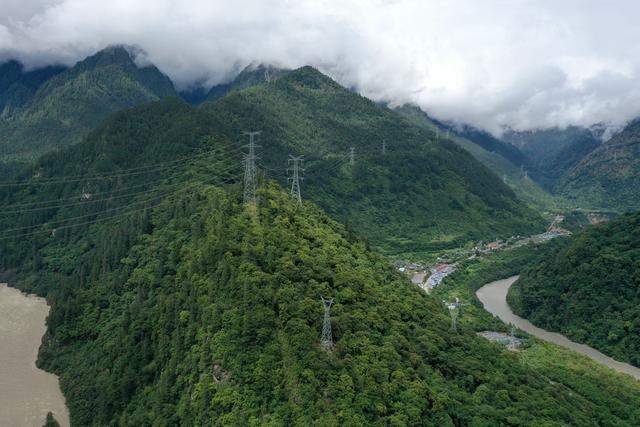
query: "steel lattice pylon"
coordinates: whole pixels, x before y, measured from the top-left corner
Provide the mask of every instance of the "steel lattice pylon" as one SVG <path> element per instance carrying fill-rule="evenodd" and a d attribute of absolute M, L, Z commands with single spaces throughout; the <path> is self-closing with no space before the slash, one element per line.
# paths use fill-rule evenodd
<path fill-rule="evenodd" d="M 333 302 L 333 298 L 330 299 L 326 299 L 321 296 L 321 300 L 323 304 L 324 309 L 323 328 L 322 330 L 321 345 L 325 350 L 329 350 L 333 348 L 332 331 L 330 317 L 330 308 Z"/>

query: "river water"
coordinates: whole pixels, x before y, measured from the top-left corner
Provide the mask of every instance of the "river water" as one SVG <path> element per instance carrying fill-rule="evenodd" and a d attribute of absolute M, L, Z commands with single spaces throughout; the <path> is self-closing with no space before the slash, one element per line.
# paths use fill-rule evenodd
<path fill-rule="evenodd" d="M 45 422 L 47 413 L 51 411 L 61 426 L 69 426 L 69 414 L 56 376 L 38 369 L 35 364 L 42 338 L 46 331 L 45 320 L 49 311 L 46 301 L 42 298 L 25 294 L 4 284 L 0 284 L 0 426 L 42 427 Z"/>
<path fill-rule="evenodd" d="M 512 324 L 522 330 L 543 340 L 554 343 L 587 356 L 592 359 L 617 371 L 628 374 L 640 380 L 640 369 L 628 364 L 617 361 L 584 344 L 575 343 L 559 333 L 550 332 L 535 326 L 529 321 L 514 314 L 508 305 L 506 299 L 507 293 L 512 284 L 517 280 L 518 276 L 514 276 L 509 278 L 489 283 L 478 290 L 476 294 L 486 310 L 498 317 L 507 324 Z"/>

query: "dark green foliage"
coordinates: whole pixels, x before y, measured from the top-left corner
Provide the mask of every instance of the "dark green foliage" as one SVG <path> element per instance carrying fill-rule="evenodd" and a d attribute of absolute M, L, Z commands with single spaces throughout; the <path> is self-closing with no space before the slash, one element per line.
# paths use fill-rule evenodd
<path fill-rule="evenodd" d="M 34 94 L 24 99 L 18 108 L 6 110 L 0 120 L 1 159 L 28 159 L 48 151 L 68 146 L 77 142 L 112 112 L 175 94 L 171 81 L 153 66 L 137 67 L 131 55 L 124 47 L 112 47 L 104 50 L 78 63 L 73 67 L 57 74 L 51 73 L 47 74 L 49 78 L 39 84 Z"/>
<path fill-rule="evenodd" d="M 507 132 L 502 138 L 518 147 L 527 158 L 528 162 L 537 169 L 533 173 L 534 178 L 549 190 L 554 190 L 558 181 L 584 158 L 601 144 L 599 138 L 589 129 L 571 126 L 564 129 L 555 128 L 549 129 L 518 132 Z"/>
<path fill-rule="evenodd" d="M 397 275 L 386 260 L 366 250 L 365 245 L 349 237 L 343 228 L 310 205 L 297 208 L 288 196 L 273 187 L 261 192 L 256 214 L 247 213 L 238 202 L 238 195 L 213 187 L 197 185 L 169 199 L 154 211 L 149 232 L 140 236 L 121 261 L 92 279 L 81 274 L 82 269 L 92 270 L 101 253 L 100 238 L 119 233 L 122 226 L 97 226 L 81 238 L 88 250 L 81 250 L 74 269 L 66 275 L 48 273 L 39 279 L 49 283 L 53 308 L 49 319 L 51 336 L 42 351 L 41 365 L 60 374 L 74 424 L 179 425 L 271 423 L 277 425 L 342 424 L 453 425 L 551 422 L 594 426 L 589 403 L 555 387 L 469 331 L 449 335 L 449 320 L 440 303 Z M 328 354 L 318 346 L 322 314 L 319 295 L 335 297 L 332 317 L 336 349 Z M 46 272 L 61 271 L 61 258 L 48 256 Z"/>
<path fill-rule="evenodd" d="M 31 99 L 38 89 L 45 81 L 62 72 L 65 68 L 61 66 L 50 66 L 29 71 L 25 71 L 22 64 L 14 60 L 11 60 L 4 63 L 0 64 L 0 117 L 5 117 L 11 115 L 12 111 L 24 105 Z"/>
<path fill-rule="evenodd" d="M 46 417 L 46 421 L 43 427 L 60 427 L 60 425 L 55 419 L 52 413 L 50 412 L 48 412 Z"/>
<path fill-rule="evenodd" d="M 518 148 L 502 141 L 493 136 L 489 133 L 470 126 L 465 125 L 457 133 L 462 137 L 468 139 L 488 151 L 497 153 L 518 167 L 522 166 L 527 169 L 532 176 L 536 176 L 536 168 L 525 156 Z"/>
<path fill-rule="evenodd" d="M 521 331 L 515 331 L 518 336 L 525 339 L 524 349 L 516 353 L 519 362 L 530 368 L 532 372 L 561 389 L 568 390 L 581 398 L 580 406 L 585 407 L 590 402 L 595 405 L 593 422 L 600 425 L 638 425 L 640 413 L 637 408 L 640 401 L 640 386 L 635 378 L 622 374 L 615 374 L 607 367 L 574 352 L 534 338 Z M 457 324 L 477 331 L 490 330 L 509 332 L 511 328 L 485 310 L 475 294 L 476 290 L 488 283 L 518 274 L 527 266 L 536 264 L 549 257 L 557 247 L 564 245 L 560 239 L 537 245 L 528 245 L 512 250 L 495 253 L 463 262 L 455 273 L 445 279 L 445 283 L 434 290 L 434 297 L 450 301 L 457 297 L 472 304 L 462 309 Z M 497 346 L 504 351 L 504 347 Z"/>
<path fill-rule="evenodd" d="M 22 289 L 47 296 L 52 306 L 39 365 L 59 374 L 74 425 L 202 425 L 206 424 L 341 425 L 489 425 L 502 424 L 597 425 L 605 417 L 622 424 L 636 415 L 630 410 L 615 416 L 597 400 L 583 397 L 553 384 L 462 326 L 460 334 L 448 334 L 449 318 L 438 300 L 423 293 L 394 271 L 388 260 L 368 250 L 368 246 L 309 202 L 298 208 L 276 185 L 263 180 L 258 207 L 253 213 L 241 207 L 239 186 L 210 184 L 236 177 L 227 167 L 239 164 L 238 152 L 232 147 L 222 121 L 234 118 L 191 107 L 175 99 L 167 100 L 116 114 L 82 143 L 58 153 L 49 154 L 13 179 L 54 179 L 61 176 L 94 175 L 175 160 L 206 150 L 215 153 L 145 173 L 102 180 L 93 191 L 115 196 L 96 204 L 87 203 L 18 215 L 3 212 L 2 228 L 50 222 L 40 229 L 52 231 L 53 222 L 83 214 L 104 222 L 0 241 L 0 269 L 18 272 L 16 282 Z M 4 188 L 0 193 L 4 206 L 53 200 L 78 200 L 84 181 Z M 320 294 L 336 298 L 332 316 L 336 349 L 328 354 L 318 347 L 322 316 Z M 142 202 L 147 209 L 113 220 L 105 211 Z M 457 146 L 426 146 L 439 163 L 447 165 L 444 153 L 459 156 Z M 384 112 L 380 126 L 400 126 L 408 136 L 416 130 L 397 123 L 396 115 Z M 142 191 L 124 198 L 114 197 L 134 185 L 142 185 Z M 321 87 L 310 73 L 301 77 L 307 86 Z M 487 203 L 501 203 L 501 193 L 485 195 Z M 432 177 L 456 176 L 447 168 Z"/>
<path fill-rule="evenodd" d="M 283 69 L 268 65 L 254 65 L 252 64 L 244 68 L 231 82 L 213 86 L 208 92 L 204 98 L 200 100 L 196 97 L 194 100 L 198 103 L 202 101 L 213 101 L 223 97 L 232 92 L 248 88 L 267 82 L 272 81 L 286 74 L 290 71 Z"/>
<path fill-rule="evenodd" d="M 197 108 L 173 100 L 123 112 L 88 137 L 88 142 L 76 150 L 44 157 L 39 164 L 19 178 L 29 178 L 49 162 L 60 163 L 59 170 L 51 173 L 66 175 L 74 173 L 76 164 L 82 168 L 98 149 L 106 149 L 106 158 L 101 160 L 98 173 L 118 168 L 134 168 L 139 160 L 138 146 L 153 151 L 151 158 L 169 162 L 173 156 L 188 155 L 192 149 L 202 147 L 206 135 L 235 147 L 237 164 L 240 168 L 239 147 L 245 143 L 242 130 L 262 129 L 259 153 L 265 173 L 286 186 L 285 168 L 287 155 L 306 155 L 306 176 L 303 186 L 303 197 L 315 202 L 379 248 L 390 253 L 427 252 L 461 245 L 467 241 L 528 233 L 542 227 L 542 219 L 523 205 L 505 185 L 462 149 L 447 141 L 434 142 L 432 133 L 411 125 L 396 114 L 338 85 L 308 66 L 266 84 L 236 92 L 214 103 L 207 103 Z M 352 169 L 345 161 L 345 155 L 350 146 L 356 147 L 357 162 Z M 379 152 L 381 139 L 387 141 L 387 155 L 383 157 Z M 173 149 L 175 143 L 182 147 L 176 153 Z"/>
<path fill-rule="evenodd" d="M 559 331 L 576 341 L 586 343 L 617 359 L 640 366 L 640 213 L 626 215 L 609 223 L 591 227 L 576 236 L 549 256 L 546 260 L 526 269 L 509 293 L 509 301 L 516 312 L 544 328 Z"/>
<path fill-rule="evenodd" d="M 565 175 L 558 184 L 558 192 L 568 199 L 582 205 L 608 209 L 614 209 L 622 212 L 640 209 L 640 120 L 636 120 L 630 124 L 621 132 L 592 152 L 581 161 L 575 168 Z"/>
<path fill-rule="evenodd" d="M 214 103 L 203 104 L 202 109 L 218 118 L 221 130 L 230 138 L 236 137 L 244 129 L 262 129 L 260 156 L 264 164 L 277 176 L 283 172 L 287 154 L 305 155 L 307 171 L 302 195 L 312 200 L 386 252 L 428 251 L 460 245 L 469 240 L 529 232 L 541 226 L 541 219 L 516 198 L 512 191 L 463 149 L 448 141 L 434 141 L 434 133 L 413 125 L 395 113 L 343 88 L 310 66 L 293 71 L 273 82 L 230 94 Z M 352 167 L 344 161 L 351 146 L 355 148 L 357 163 Z M 386 141 L 387 155 L 381 156 L 381 142 Z"/>
<path fill-rule="evenodd" d="M 448 127 L 431 118 L 417 107 L 405 105 L 394 110 L 400 114 L 412 123 L 424 129 L 432 131 L 439 129 L 440 138 L 445 139 L 449 131 L 449 139 L 467 151 L 499 177 L 512 189 L 519 198 L 536 209 L 543 211 L 556 208 L 560 201 L 551 196 L 548 192 L 542 189 L 532 178 L 537 178 L 538 174 L 534 165 L 526 159 L 517 147 L 499 140 L 488 133 L 466 125 L 454 127 Z M 527 170 L 527 177 L 524 176 L 523 170 Z"/>

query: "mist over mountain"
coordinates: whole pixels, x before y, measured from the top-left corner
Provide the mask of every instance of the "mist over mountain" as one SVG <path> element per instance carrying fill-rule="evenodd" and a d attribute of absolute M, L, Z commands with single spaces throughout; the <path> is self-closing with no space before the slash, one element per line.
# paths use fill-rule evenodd
<path fill-rule="evenodd" d="M 29 68 L 52 64 L 71 64 L 111 44 L 135 44 L 147 53 L 139 59 L 151 62 L 171 78 L 182 92 L 200 84 L 206 89 L 230 82 L 245 66 L 254 62 L 290 69 L 311 64 L 338 81 L 372 99 L 399 105 L 412 102 L 438 119 L 467 123 L 499 135 L 505 127 L 521 131 L 576 125 L 586 127 L 598 122 L 617 127 L 640 115 L 640 48 L 635 42 L 640 35 L 633 19 L 640 11 L 637 2 L 624 2 L 614 7 L 599 1 L 529 2 L 514 4 L 457 0 L 447 3 L 414 1 L 381 2 L 370 8 L 366 2 L 340 2 L 300 3 L 242 0 L 229 4 L 199 0 L 182 1 L 179 7 L 171 0 L 142 0 L 131 6 L 115 2 L 63 0 L 51 1 L 31 0 L 19 3 L 9 0 L 0 19 L 0 58 L 17 58 Z"/>
<path fill-rule="evenodd" d="M 114 46 L 102 50 L 86 58 L 67 69 L 51 68 L 38 69 L 24 74 L 11 83 L 10 67 L 22 69 L 16 62 L 8 62 L 1 66 L 0 75 L 10 83 L 5 91 L 0 91 L 0 99 L 6 99 L 0 122 L 0 147 L 2 159 L 28 159 L 42 153 L 77 143 L 111 113 L 123 109 L 176 94 L 171 80 L 152 65 L 139 66 L 136 62 L 136 49 Z"/>

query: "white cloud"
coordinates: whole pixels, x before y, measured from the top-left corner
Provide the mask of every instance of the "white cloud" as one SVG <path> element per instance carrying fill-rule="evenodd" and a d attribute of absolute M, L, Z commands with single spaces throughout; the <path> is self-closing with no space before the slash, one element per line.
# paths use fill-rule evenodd
<path fill-rule="evenodd" d="M 605 2 L 597 0 L 483 0 L 314 1 L 200 0 L 0 0 L 0 50 L 3 57 L 16 56 L 33 67 L 52 62 L 71 63 L 112 43 L 138 44 L 147 52 L 148 58 L 184 88 L 198 81 L 210 85 L 227 80 L 242 65 L 255 61 L 294 67 L 309 64 L 317 66 L 347 86 L 354 87 L 370 98 L 398 103 L 414 102 L 438 118 L 468 122 L 498 133 L 504 125 L 518 129 L 604 122 L 617 126 L 640 114 L 640 28 L 634 20 L 640 15 L 640 3 L 630 0 Z"/>

